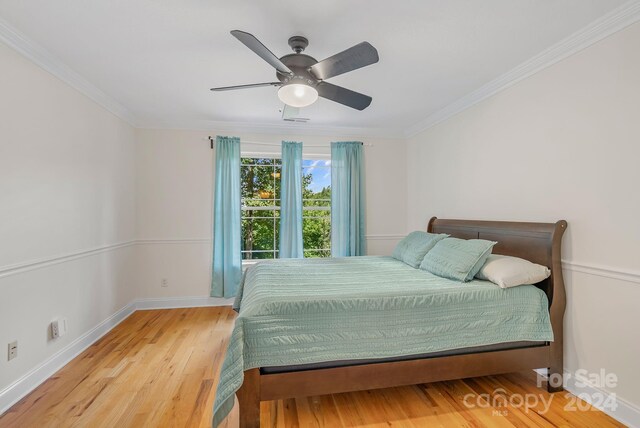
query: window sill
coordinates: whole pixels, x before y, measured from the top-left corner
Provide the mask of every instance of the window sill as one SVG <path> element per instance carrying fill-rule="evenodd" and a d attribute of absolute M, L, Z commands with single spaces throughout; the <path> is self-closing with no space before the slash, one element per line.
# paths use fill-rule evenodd
<path fill-rule="evenodd" d="M 243 260 L 241 264 L 243 272 L 246 268 L 247 268 L 256 264 L 261 260 Z"/>

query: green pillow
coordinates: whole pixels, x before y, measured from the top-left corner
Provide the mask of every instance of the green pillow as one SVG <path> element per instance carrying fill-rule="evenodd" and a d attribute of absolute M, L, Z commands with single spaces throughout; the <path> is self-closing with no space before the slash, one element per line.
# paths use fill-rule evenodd
<path fill-rule="evenodd" d="M 425 255 L 433 248 L 436 243 L 450 235 L 442 234 L 433 234 L 421 231 L 414 231 L 407 236 L 398 243 L 393 252 L 392 257 L 405 263 L 415 268 L 418 268 Z"/>
<path fill-rule="evenodd" d="M 439 276 L 463 282 L 470 281 L 478 272 L 482 267 L 488 257 L 491 253 L 493 247 L 497 242 L 478 239 L 473 239 L 467 240 L 455 238 L 447 238 L 438 242 L 426 255 L 420 265 L 420 269 L 428 271 Z"/>

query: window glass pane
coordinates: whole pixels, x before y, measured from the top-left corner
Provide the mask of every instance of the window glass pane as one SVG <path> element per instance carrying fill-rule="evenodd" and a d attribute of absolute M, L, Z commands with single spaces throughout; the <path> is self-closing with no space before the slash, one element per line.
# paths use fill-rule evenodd
<path fill-rule="evenodd" d="M 255 164 L 256 163 L 256 159 L 252 158 L 243 158 L 245 157 L 241 158 L 241 166 L 250 165 Z"/>
<path fill-rule="evenodd" d="M 329 222 L 330 220 L 331 213 L 329 210 L 305 208 L 303 211 L 303 218 L 326 218 Z"/>
<path fill-rule="evenodd" d="M 302 164 L 303 168 L 312 167 L 330 167 L 331 163 L 331 160 L 311 159 L 303 159 Z"/>
<path fill-rule="evenodd" d="M 303 237 L 305 257 L 324 257 L 327 249 L 330 253 L 330 217 L 306 217 L 306 211 L 303 220 Z"/>
<path fill-rule="evenodd" d="M 319 210 L 325 210 L 330 211 L 331 203 L 330 199 L 303 199 L 303 207 L 305 208 Z"/>
<path fill-rule="evenodd" d="M 331 170 L 330 166 L 331 162 L 330 160 L 303 160 L 303 199 L 330 199 Z"/>
<path fill-rule="evenodd" d="M 241 158 L 241 166 L 250 165 L 267 166 L 271 166 L 277 163 L 277 164 L 281 163 L 279 159 L 264 158 L 243 158 L 245 157 Z"/>
<path fill-rule="evenodd" d="M 242 214 L 242 259 L 255 259 L 274 258 L 277 252 L 277 231 L 279 224 L 279 213 L 275 210 L 279 203 L 276 199 L 276 188 L 279 192 L 279 177 L 276 173 L 276 165 L 280 164 L 279 160 L 268 158 L 241 158 Z"/>
<path fill-rule="evenodd" d="M 279 181 L 274 178 L 274 166 L 245 166 L 241 167 L 242 198 L 265 199 L 274 199 L 275 195 L 276 185 L 279 189 Z"/>
<path fill-rule="evenodd" d="M 331 181 L 330 160 L 303 160 L 303 230 L 304 252 L 305 257 L 330 257 L 330 232 L 331 228 L 330 219 Z"/>
<path fill-rule="evenodd" d="M 277 231 L 278 220 L 274 218 L 246 217 L 242 219 L 242 231 L 243 241 L 242 250 L 245 251 L 268 250 L 274 250 L 276 247 L 274 241 L 277 237 L 276 233 Z"/>

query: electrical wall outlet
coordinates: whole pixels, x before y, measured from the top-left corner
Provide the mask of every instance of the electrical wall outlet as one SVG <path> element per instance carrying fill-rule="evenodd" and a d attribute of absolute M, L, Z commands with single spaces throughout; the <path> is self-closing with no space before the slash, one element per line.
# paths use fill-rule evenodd
<path fill-rule="evenodd" d="M 8 361 L 9 361 L 17 357 L 18 353 L 18 343 L 19 342 L 15 341 L 8 344 Z"/>
<path fill-rule="evenodd" d="M 162 278 L 164 279 L 161 279 L 161 287 L 168 287 L 168 280 L 166 278 Z"/>
<path fill-rule="evenodd" d="M 51 322 L 50 327 L 51 334 L 51 338 L 54 339 L 58 338 L 60 335 L 59 328 L 59 324 L 58 320 L 55 320 Z"/>
<path fill-rule="evenodd" d="M 55 338 L 61 337 L 65 335 L 67 330 L 67 318 L 62 318 L 60 319 L 56 319 L 51 322 L 50 327 L 51 335 L 52 339 L 57 339 Z"/>

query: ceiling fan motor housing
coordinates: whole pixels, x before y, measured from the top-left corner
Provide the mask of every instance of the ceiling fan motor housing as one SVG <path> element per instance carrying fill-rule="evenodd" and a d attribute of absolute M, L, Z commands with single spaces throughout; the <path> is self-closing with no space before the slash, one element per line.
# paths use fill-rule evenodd
<path fill-rule="evenodd" d="M 316 86 L 319 81 L 310 73 L 309 68 L 310 67 L 318 62 L 317 60 L 310 56 L 305 54 L 291 54 L 281 57 L 280 59 L 292 72 L 292 74 L 285 74 L 278 71 L 276 73 L 277 78 L 283 83 L 283 85 L 295 83 L 300 83 L 312 86 Z"/>

